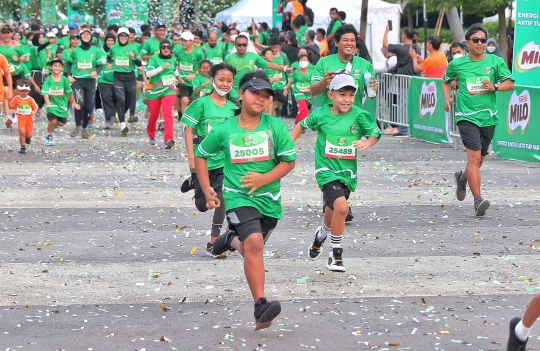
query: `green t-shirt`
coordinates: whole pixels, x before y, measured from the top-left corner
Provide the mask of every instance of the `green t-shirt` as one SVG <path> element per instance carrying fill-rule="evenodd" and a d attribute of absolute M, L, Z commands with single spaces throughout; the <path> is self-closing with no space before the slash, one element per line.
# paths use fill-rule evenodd
<path fill-rule="evenodd" d="M 468 121 L 482 127 L 497 125 L 499 120 L 496 102 L 496 93 L 482 88 L 483 81 L 487 79 L 496 85 L 508 79 L 513 80 L 512 74 L 507 67 L 503 59 L 495 55 L 486 55 L 484 59 L 476 61 L 471 60 L 469 56 L 465 56 L 451 61 L 447 68 L 444 78 L 445 83 L 449 83 L 457 77 L 459 85 L 458 94 L 456 100 L 456 122 L 464 120 Z"/>
<path fill-rule="evenodd" d="M 299 65 L 297 69 L 292 75 L 292 91 L 297 101 L 301 100 L 305 100 L 309 103 L 311 100 L 310 90 L 310 86 L 311 78 L 313 74 L 313 66 L 309 67 L 307 73 L 303 74 L 300 71 Z"/>
<path fill-rule="evenodd" d="M 233 87 L 228 95 L 233 98 L 239 98 L 239 83 L 241 79 L 245 74 L 254 70 L 256 65 L 259 69 L 263 69 L 268 66 L 268 62 L 258 55 L 254 53 L 250 52 L 246 52 L 244 56 L 239 56 L 237 52 L 229 55 L 225 58 L 225 62 L 233 66 L 237 71 L 237 72 L 234 78 L 234 82 Z"/>
<path fill-rule="evenodd" d="M 220 63 L 223 62 L 224 56 L 225 58 L 225 53 L 222 47 L 221 47 L 218 42 L 214 48 L 211 47 L 207 44 L 203 45 L 201 49 L 205 58 L 209 59 L 215 65 Z"/>
<path fill-rule="evenodd" d="M 241 207 L 254 207 L 262 214 L 277 219 L 282 219 L 280 179 L 256 190 L 253 194 L 249 195 L 250 189 L 242 187 L 241 178 L 251 172 L 264 174 L 272 170 L 281 162 L 288 162 L 296 160 L 296 151 L 288 132 L 286 124 L 278 118 L 263 114 L 260 122 L 256 129 L 249 131 L 242 129 L 238 124 L 238 117 L 233 117 L 214 127 L 208 137 L 194 150 L 197 157 L 209 158 L 222 151 L 225 156 L 223 194 L 227 211 Z"/>
<path fill-rule="evenodd" d="M 198 70 L 200 61 L 204 59 L 202 51 L 198 49 L 193 48 L 191 52 L 187 53 L 182 49 L 184 48 L 180 45 L 175 48 L 175 56 L 178 61 L 178 69 L 180 76 L 184 81 L 184 85 L 188 87 L 193 87 L 192 81 L 187 80 L 188 75 L 196 74 Z"/>
<path fill-rule="evenodd" d="M 21 71 L 21 72 L 23 75 L 25 79 L 27 79 L 31 78 L 31 74 L 29 69 L 25 65 L 21 65 L 22 70 Z"/>
<path fill-rule="evenodd" d="M 352 67 L 350 62 L 344 62 L 339 59 L 338 54 L 332 54 L 319 60 L 316 66 L 311 79 L 311 84 L 317 83 L 323 79 L 325 74 L 329 71 L 337 71 L 346 68 L 350 75 L 355 79 L 358 89 L 355 99 L 355 105 L 362 108 L 362 97 L 363 93 L 366 89 L 364 79 L 364 73 L 367 69 L 374 78 L 376 75 L 373 66 L 369 61 L 357 56 L 352 56 Z M 313 103 L 317 108 L 325 105 L 332 104 L 332 100 L 327 96 L 328 88 L 326 88 L 322 94 L 312 97 Z"/>
<path fill-rule="evenodd" d="M 198 74 L 194 80 L 192 82 L 194 94 L 194 97 L 199 98 L 197 97 L 202 97 L 210 94 L 213 90 L 213 86 L 210 77 L 206 77 L 202 74 Z M 197 89 L 205 83 L 207 83 L 206 84 L 201 90 L 198 96 L 195 95 L 195 90 Z"/>
<path fill-rule="evenodd" d="M 73 50 L 68 47 L 69 48 L 65 48 L 62 52 L 62 60 L 64 63 L 64 72 L 66 69 L 66 67 L 70 57 Z"/>
<path fill-rule="evenodd" d="M 235 47 L 234 43 L 230 42 L 221 42 L 217 44 L 221 46 L 224 53 L 224 57 L 225 57 L 231 53 Z"/>
<path fill-rule="evenodd" d="M 58 42 L 53 43 L 55 44 L 49 45 L 44 49 L 50 53 L 50 60 L 51 60 L 56 57 L 56 54 L 58 50 L 59 45 Z"/>
<path fill-rule="evenodd" d="M 328 34 L 335 34 L 335 33 L 339 27 L 341 27 L 343 25 L 341 21 L 339 20 L 337 20 L 334 24 L 332 28 L 331 33 Z"/>
<path fill-rule="evenodd" d="M 102 50 L 94 46 L 90 46 L 87 50 L 82 49 L 82 47 L 78 47 L 73 49 L 69 57 L 68 62 L 72 64 L 71 69 L 71 75 L 75 78 L 91 78 L 91 73 L 96 70 L 96 66 L 102 65 L 102 61 L 101 57 L 102 53 Z"/>
<path fill-rule="evenodd" d="M 134 61 L 127 52 L 132 52 L 137 60 L 141 60 L 139 52 L 134 44 L 128 44 L 121 46 L 117 43 L 111 47 L 107 55 L 112 58 L 112 67 L 114 72 L 133 72 L 137 69 Z"/>
<path fill-rule="evenodd" d="M 279 78 L 280 80 L 272 83 L 272 90 L 284 90 L 287 84 L 288 80 L 287 81 L 288 76 L 285 72 L 266 68 L 263 70 L 268 74 L 270 79 L 275 79 Z M 272 59 L 272 63 L 274 63 L 282 66 L 290 64 L 289 63 L 288 57 L 283 53 L 281 51 L 279 56 Z"/>
<path fill-rule="evenodd" d="M 107 54 L 103 48 L 101 48 L 101 54 L 102 68 L 98 75 L 98 81 L 97 79 L 98 84 L 113 84 L 113 80 L 114 72 L 111 66 L 111 69 L 109 69 L 109 65 L 107 62 Z"/>
<path fill-rule="evenodd" d="M 23 54 L 23 57 L 27 57 L 29 58 L 31 57 L 31 53 L 32 47 L 33 46 L 21 45 L 20 49 Z M 31 70 L 32 69 L 30 60 L 27 60 L 29 61 L 22 63 L 29 69 L 27 70 Z"/>
<path fill-rule="evenodd" d="M 46 78 L 42 86 L 41 95 L 48 95 L 51 106 L 47 108 L 47 112 L 55 115 L 58 117 L 62 117 L 66 118 L 68 113 L 68 105 L 69 101 L 68 96 L 73 94 L 71 87 L 66 77 L 62 75 L 58 82 L 55 81 L 51 75 Z"/>
<path fill-rule="evenodd" d="M 140 54 L 143 55 L 150 55 L 148 56 L 158 55 L 160 52 L 160 40 L 159 40 L 154 37 L 152 37 L 147 40 L 145 40 L 140 49 Z M 172 48 L 173 44 L 173 43 L 171 39 L 167 38 L 167 39 L 171 45 Z"/>
<path fill-rule="evenodd" d="M 22 72 L 22 67 L 21 69 L 22 64 L 18 61 L 13 61 L 13 56 L 19 57 L 19 61 L 25 54 L 23 51 L 22 46 L 17 43 L 17 45 L 0 45 L 0 54 L 4 56 L 8 63 L 9 70 L 12 75 L 17 75 Z"/>
<path fill-rule="evenodd" d="M 150 100 L 155 100 L 164 96 L 171 95 L 176 95 L 176 88 L 177 80 L 175 76 L 176 70 L 177 60 L 174 56 L 168 59 L 160 59 L 159 55 L 153 55 L 148 62 L 146 67 L 146 71 L 150 71 L 160 67 L 168 62 L 170 64 L 163 71 L 153 77 L 149 78 L 149 82 L 154 86 L 145 92 L 145 97 Z"/>
<path fill-rule="evenodd" d="M 237 108 L 231 101 L 226 100 L 226 105 L 222 107 L 215 104 L 210 96 L 205 96 L 191 103 L 181 118 L 181 122 L 190 127 L 193 128 L 196 135 L 201 138 L 205 138 L 216 125 L 234 116 L 234 114 Z M 225 156 L 221 150 L 208 159 L 208 169 L 212 170 L 225 167 Z"/>
<path fill-rule="evenodd" d="M 330 106 L 323 106 L 312 112 L 307 118 L 300 122 L 302 128 L 317 131 L 317 139 L 315 149 L 316 180 L 321 190 L 324 185 L 334 181 L 339 181 L 347 185 L 349 191 L 355 191 L 357 182 L 357 152 L 352 143 L 364 137 L 373 137 L 380 138 L 381 132 L 367 111 L 353 105 L 350 111 L 342 115 L 337 115 L 331 112 Z"/>
<path fill-rule="evenodd" d="M 65 35 L 67 36 L 64 36 L 58 40 L 58 45 L 65 50 L 65 49 L 69 48 L 71 44 L 70 43 L 70 35 Z"/>
<path fill-rule="evenodd" d="M 304 26 L 301 26 L 299 31 L 297 32 L 295 32 L 296 38 L 297 36 L 298 46 L 300 47 L 304 46 L 307 44 L 306 35 L 308 29 L 307 25 L 302 25 Z"/>
<path fill-rule="evenodd" d="M 259 33 L 258 38 L 259 41 L 262 45 L 267 46 L 268 46 L 268 41 L 270 34 L 270 33 L 266 31 L 262 31 L 264 32 Z"/>
<path fill-rule="evenodd" d="M 37 46 L 33 47 L 32 47 L 30 54 L 31 69 L 36 70 L 47 70 L 47 67 L 48 63 L 47 58 L 46 49 L 39 51 Z"/>

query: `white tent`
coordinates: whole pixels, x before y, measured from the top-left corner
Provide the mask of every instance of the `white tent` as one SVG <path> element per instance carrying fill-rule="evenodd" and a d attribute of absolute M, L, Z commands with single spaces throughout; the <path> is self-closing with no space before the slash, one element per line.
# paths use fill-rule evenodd
<path fill-rule="evenodd" d="M 516 21 L 516 10 L 517 2 L 518 1 L 514 0 L 512 4 L 512 10 L 509 9 L 511 8 L 506 8 L 505 11 L 505 16 L 506 20 L 510 19 L 510 12 L 512 16 L 512 20 Z M 481 21 L 484 22 L 489 22 L 498 21 L 498 14 L 496 14 L 496 15 L 488 17 L 486 17 Z"/>
<path fill-rule="evenodd" d="M 368 24 L 366 36 L 366 44 L 375 64 L 381 65 L 386 60 L 380 51 L 384 32 L 388 21 L 392 19 L 394 29 L 389 35 L 389 42 L 395 44 L 399 43 L 400 33 L 398 29 L 399 25 L 401 8 L 398 4 L 392 4 L 379 0 L 370 0 L 368 7 Z M 270 26 L 272 22 L 272 0 L 241 0 L 235 5 L 217 14 L 215 18 L 216 23 L 222 21 L 228 24 L 236 23 L 241 30 L 251 25 L 252 18 L 257 22 L 267 22 Z M 312 29 L 321 28 L 326 30 L 330 21 L 329 14 L 330 8 L 335 7 L 340 11 L 344 11 L 347 15 L 345 22 L 360 27 L 360 14 L 361 0 L 309 0 L 307 4 L 313 11 L 315 16 Z"/>

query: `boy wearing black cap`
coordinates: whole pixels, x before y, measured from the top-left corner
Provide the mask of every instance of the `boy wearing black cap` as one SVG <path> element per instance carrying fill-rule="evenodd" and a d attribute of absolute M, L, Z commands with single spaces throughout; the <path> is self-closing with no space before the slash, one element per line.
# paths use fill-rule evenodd
<path fill-rule="evenodd" d="M 265 274 L 263 258 L 264 245 L 282 216 L 280 189 L 280 179 L 287 175 L 295 166 L 296 151 L 287 131 L 287 126 L 279 119 L 264 113 L 270 103 L 271 97 L 275 96 L 266 73 L 261 71 L 248 73 L 240 80 L 241 114 L 215 126 L 195 151 L 195 166 L 201 188 L 205 195 L 208 209 L 212 209 L 221 206 L 215 190 L 210 186 L 206 160 L 222 150 L 225 156 L 223 191 L 229 230 L 215 241 L 212 252 L 215 256 L 220 255 L 228 250 L 238 250 L 244 258 L 244 271 L 255 302 L 254 315 L 256 322 L 256 330 L 270 327 L 272 320 L 282 311 L 279 301 L 267 301 L 264 294 Z"/>
<path fill-rule="evenodd" d="M 342 237 L 345 227 L 345 220 L 349 210 L 347 201 L 351 193 L 355 190 L 357 182 L 357 149 L 364 150 L 374 145 L 380 138 L 381 132 L 368 112 L 354 105 L 355 97 L 358 88 L 353 77 L 347 74 L 338 74 L 332 80 L 329 87 L 328 97 L 332 100 L 333 106 L 326 105 L 314 111 L 294 128 L 291 137 L 294 142 L 307 128 L 318 132 L 315 152 L 316 180 L 323 194 L 323 198 L 326 209 L 322 226 L 316 228 L 315 237 L 309 251 L 309 257 L 312 261 L 319 257 L 322 252 L 322 246 L 329 233 L 331 240 L 331 249 L 326 267 L 330 270 L 336 272 L 345 272 L 342 257 L 343 250 L 341 246 Z"/>

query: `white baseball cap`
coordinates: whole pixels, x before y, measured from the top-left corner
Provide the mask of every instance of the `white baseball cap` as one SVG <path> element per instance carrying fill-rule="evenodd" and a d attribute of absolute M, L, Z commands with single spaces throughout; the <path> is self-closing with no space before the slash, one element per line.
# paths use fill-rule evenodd
<path fill-rule="evenodd" d="M 183 39 L 189 41 L 189 40 L 193 41 L 194 39 L 194 35 L 190 32 L 183 32 L 181 35 L 181 39 Z"/>
<path fill-rule="evenodd" d="M 354 79 L 351 75 L 345 74 L 337 74 L 332 80 L 330 84 L 329 89 L 330 91 L 337 90 L 341 89 L 348 86 L 354 87 L 356 91 L 358 88 Z"/>
<path fill-rule="evenodd" d="M 55 33 L 51 31 L 52 32 L 47 32 L 46 35 L 47 38 L 55 38 L 56 36 L 56 34 Z"/>
<path fill-rule="evenodd" d="M 130 35 L 129 34 L 129 30 L 125 27 L 120 27 L 118 30 L 117 34 L 119 35 L 123 33 L 124 34 Z"/>

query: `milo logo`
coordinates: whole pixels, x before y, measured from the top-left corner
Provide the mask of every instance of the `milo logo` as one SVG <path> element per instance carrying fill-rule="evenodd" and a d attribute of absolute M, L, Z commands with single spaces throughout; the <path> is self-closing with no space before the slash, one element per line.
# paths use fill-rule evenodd
<path fill-rule="evenodd" d="M 530 121 L 531 101 L 529 92 L 525 90 L 518 96 L 515 90 L 511 97 L 509 105 L 507 123 L 508 130 L 509 134 L 514 134 L 520 126 L 523 135 Z"/>
<path fill-rule="evenodd" d="M 515 58 L 514 66 L 519 72 L 524 73 L 528 71 L 532 70 L 536 68 L 540 68 L 540 45 L 535 44 L 533 40 L 521 48 Z"/>
<path fill-rule="evenodd" d="M 436 106 L 437 102 L 437 90 L 436 85 L 434 81 L 426 85 L 425 81 L 422 85 L 420 97 L 420 118 L 422 119 L 426 118 L 429 113 L 431 119 L 435 111 Z"/>

